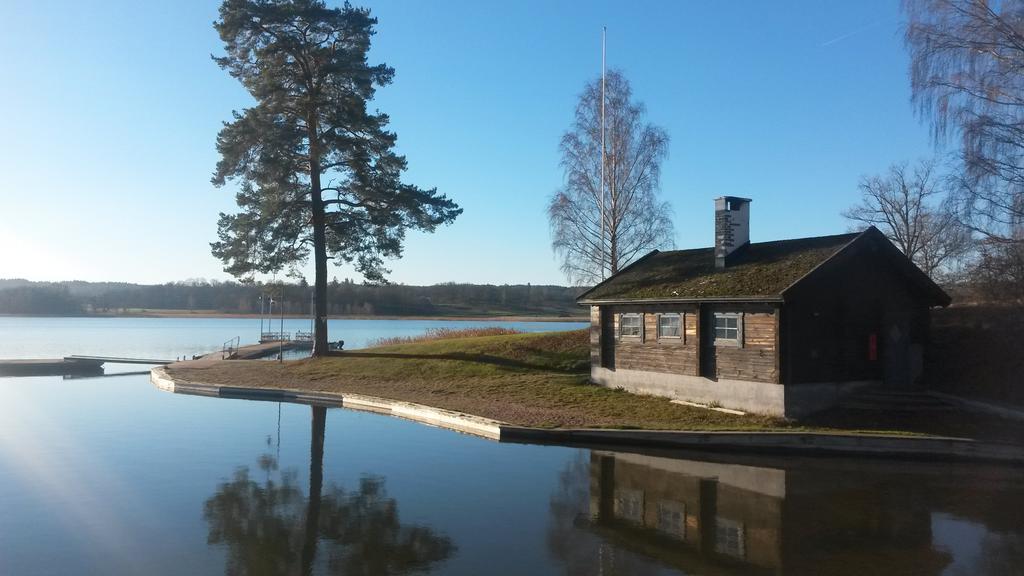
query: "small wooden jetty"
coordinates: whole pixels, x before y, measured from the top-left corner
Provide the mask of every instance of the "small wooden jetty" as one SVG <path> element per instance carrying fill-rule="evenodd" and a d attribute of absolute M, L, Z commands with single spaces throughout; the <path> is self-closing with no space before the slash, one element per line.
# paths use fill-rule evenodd
<path fill-rule="evenodd" d="M 279 352 L 297 349 L 310 349 L 313 342 L 290 340 L 268 340 L 258 344 L 239 347 L 226 356 L 222 356 L 223 359 L 260 359 L 272 356 L 276 356 Z"/>
<path fill-rule="evenodd" d="M 152 359 L 138 358 L 111 357 L 97 356 L 70 355 L 62 359 L 67 362 L 97 362 L 102 365 L 104 363 L 131 364 L 164 365 L 174 362 L 173 360 Z"/>
<path fill-rule="evenodd" d="M 103 370 L 103 364 L 107 363 L 128 364 L 162 365 L 174 362 L 170 360 L 135 358 L 71 355 L 63 358 L 53 359 L 0 359 L 0 376 L 36 376 L 100 374 Z"/>
<path fill-rule="evenodd" d="M 289 344 L 293 348 L 312 348 L 313 344 L 313 332 L 308 332 L 298 331 L 293 335 L 289 332 L 261 332 L 261 336 L 259 342 L 260 344 L 277 343 L 283 341 Z"/>

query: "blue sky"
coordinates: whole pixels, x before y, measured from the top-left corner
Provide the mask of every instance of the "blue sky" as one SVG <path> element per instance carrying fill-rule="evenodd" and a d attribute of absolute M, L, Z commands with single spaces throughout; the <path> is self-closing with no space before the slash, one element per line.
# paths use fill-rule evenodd
<path fill-rule="evenodd" d="M 678 248 L 708 246 L 713 240 L 713 198 L 724 194 L 752 197 L 751 238 L 758 241 L 845 232 L 848 226 L 838 213 L 856 200 L 860 175 L 883 171 L 890 163 L 931 155 L 928 127 L 917 120 L 911 107 L 898 1 L 718 2 L 537 2 L 364 2 L 380 20 L 371 58 L 397 68 L 395 83 L 379 91 L 376 106 L 391 116 L 399 148 L 409 159 L 408 182 L 445 191 L 466 209 L 458 222 L 431 235 L 410 233 L 404 258 L 391 264 L 393 281 L 415 285 L 451 281 L 498 283 L 565 283 L 551 249 L 545 210 L 546 199 L 562 184 L 558 147 L 584 83 L 600 74 L 600 27 L 608 25 L 608 65 L 624 71 L 652 121 L 671 135 L 670 155 L 663 167 L 662 195 L 674 205 Z M 218 212 L 234 210 L 233 192 L 208 183 L 217 158 L 213 143 L 222 121 L 251 102 L 242 88 L 209 59 L 222 48 L 211 24 L 217 14 L 217 2 L 17 1 L 0 1 L 0 246 L 0 278 L 115 280 L 151 283 L 193 278 L 229 278 L 209 252 Z M 350 269 L 338 268 L 331 275 L 358 278 Z"/>

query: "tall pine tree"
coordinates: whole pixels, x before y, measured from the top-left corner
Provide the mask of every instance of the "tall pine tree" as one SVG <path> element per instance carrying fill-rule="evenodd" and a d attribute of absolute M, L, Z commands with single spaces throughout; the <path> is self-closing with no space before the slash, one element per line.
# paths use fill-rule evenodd
<path fill-rule="evenodd" d="M 226 271 L 238 277 L 273 272 L 308 261 L 311 247 L 315 270 L 314 357 L 328 352 L 326 309 L 328 259 L 351 264 L 370 281 L 385 280 L 384 258 L 400 257 L 406 229 L 433 231 L 438 225 L 451 223 L 462 211 L 455 203 L 434 189 L 422 189 L 400 181 L 407 160 L 393 151 L 397 136 L 388 130 L 388 115 L 366 109 L 378 86 L 390 84 L 395 70 L 383 64 L 368 65 L 367 54 L 377 21 L 368 10 L 346 4 L 341 8 L 327 8 L 322 0 L 224 0 L 215 27 L 225 44 L 225 56 L 213 59 L 246 87 L 257 105 L 234 113 L 218 135 L 217 148 L 221 156 L 212 180 L 217 187 L 234 180 L 239 185 L 237 214 L 221 214 L 218 226 L 219 241 L 211 244 L 213 254 L 224 262 Z"/>

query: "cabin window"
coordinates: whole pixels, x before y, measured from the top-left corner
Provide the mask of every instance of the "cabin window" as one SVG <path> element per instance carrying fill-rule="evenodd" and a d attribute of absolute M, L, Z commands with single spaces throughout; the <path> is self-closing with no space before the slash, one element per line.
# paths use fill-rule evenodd
<path fill-rule="evenodd" d="M 680 339 L 682 335 L 682 316 L 679 314 L 660 314 L 658 317 L 658 339 Z"/>
<path fill-rule="evenodd" d="M 745 532 L 743 523 L 718 516 L 715 520 L 715 552 L 726 555 L 739 559 L 744 559 L 746 555 L 745 544 Z"/>
<path fill-rule="evenodd" d="M 642 490 L 630 489 L 621 489 L 615 490 L 614 497 L 614 514 L 616 518 L 635 524 L 642 524 L 644 520 L 644 493 Z"/>
<path fill-rule="evenodd" d="M 634 337 L 638 338 L 642 336 L 643 318 L 641 314 L 622 314 L 620 317 L 620 335 L 624 337 Z"/>
<path fill-rule="evenodd" d="M 660 532 L 668 536 L 682 540 L 686 540 L 685 507 L 685 503 L 674 501 L 660 501 L 657 505 L 657 520 L 656 529 Z"/>
<path fill-rule="evenodd" d="M 724 346 L 741 347 L 743 330 L 742 321 L 742 315 L 738 313 L 714 313 L 714 342 L 715 346 Z"/>

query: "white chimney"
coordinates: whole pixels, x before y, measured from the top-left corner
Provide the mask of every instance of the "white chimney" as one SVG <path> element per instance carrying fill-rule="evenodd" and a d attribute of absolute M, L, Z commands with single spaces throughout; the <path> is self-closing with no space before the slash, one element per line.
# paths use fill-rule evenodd
<path fill-rule="evenodd" d="M 752 199 L 726 196 L 715 199 L 715 260 L 716 268 L 726 268 L 728 257 L 734 252 L 749 243 L 749 205 Z"/>

